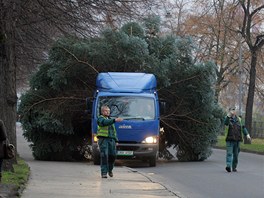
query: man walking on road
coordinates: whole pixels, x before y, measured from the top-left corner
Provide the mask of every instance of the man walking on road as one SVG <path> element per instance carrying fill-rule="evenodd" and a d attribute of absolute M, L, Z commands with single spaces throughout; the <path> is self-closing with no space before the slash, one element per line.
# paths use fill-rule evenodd
<path fill-rule="evenodd" d="M 101 114 L 98 119 L 97 123 L 98 125 L 98 129 L 97 133 L 98 143 L 100 151 L 101 165 L 101 174 L 102 178 L 107 178 L 107 172 L 111 178 L 112 176 L 113 178 L 113 170 L 114 164 L 116 157 L 116 143 L 118 140 L 116 133 L 116 130 L 114 124 L 115 122 L 119 122 L 123 120 L 122 118 L 118 118 L 112 119 L 108 116 L 110 116 L 110 110 L 108 106 L 105 105 L 101 107 Z"/>
<path fill-rule="evenodd" d="M 226 157 L 226 170 L 227 172 L 231 172 L 231 167 L 233 172 L 236 172 L 237 170 L 238 159 L 238 155 L 240 151 L 240 143 L 242 140 L 242 133 L 246 136 L 249 141 L 251 139 L 249 134 L 247 130 L 242 124 L 241 118 L 236 115 L 235 108 L 230 108 L 228 114 L 225 119 L 224 123 L 227 127 L 226 128 L 226 150 L 227 148 Z"/>

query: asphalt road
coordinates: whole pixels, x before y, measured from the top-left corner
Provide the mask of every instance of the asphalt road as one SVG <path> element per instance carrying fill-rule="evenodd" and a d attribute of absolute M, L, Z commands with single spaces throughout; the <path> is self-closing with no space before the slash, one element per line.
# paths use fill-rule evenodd
<path fill-rule="evenodd" d="M 91 162 L 75 162 L 53 161 L 46 161 L 34 160 L 30 149 L 28 145 L 29 143 L 23 138 L 20 124 L 17 124 L 17 146 L 18 152 L 23 159 L 27 162 L 30 167 L 30 177 L 25 189 L 20 198 L 86 198 L 90 197 L 95 198 L 133 198 L 137 197 L 142 198 L 160 198 L 164 197 L 169 198 L 173 198 L 178 197 L 164 186 L 151 180 L 143 174 L 133 169 L 121 166 L 116 166 L 114 170 L 114 177 L 109 177 L 106 179 L 102 179 L 100 175 L 100 166 L 96 166 Z M 0 197 L 2 197 L 2 189 L 0 188 L 1 193 Z"/>
<path fill-rule="evenodd" d="M 177 160 L 167 161 L 159 161 L 156 167 L 151 168 L 146 166 L 147 165 L 134 162 L 125 162 L 127 166 L 130 166 L 147 175 L 155 181 L 164 185 L 179 196 L 181 197 L 196 198 L 222 198 L 226 197 L 231 198 L 264 198 L 264 156 L 260 155 L 245 153 L 241 152 L 239 157 L 238 172 L 227 173 L 225 170 L 225 151 L 221 150 L 215 149 L 211 157 L 203 162 L 178 162 Z"/>
<path fill-rule="evenodd" d="M 216 149 L 210 158 L 202 162 L 179 162 L 175 160 L 168 161 L 164 160 L 159 160 L 156 167 L 149 167 L 147 162 L 146 164 L 136 161 L 117 161 L 117 167 L 123 165 L 131 167 L 146 176 L 151 180 L 164 186 L 171 192 L 179 197 L 188 198 L 264 198 L 264 155 L 260 155 L 245 153 L 241 152 L 239 158 L 238 172 L 227 173 L 225 170 L 225 151 Z M 31 166 L 31 183 L 34 187 L 36 183 L 36 179 L 41 178 L 40 182 L 44 182 L 43 177 L 39 177 L 43 171 L 45 177 L 48 175 L 46 171 L 38 170 L 39 167 L 46 168 L 49 166 L 38 166 L 38 163 L 42 164 L 49 163 L 33 160 L 28 144 L 22 143 L 24 144 L 18 144 L 18 149 L 21 153 L 23 157 Z M 80 167 L 84 167 L 84 171 L 90 174 L 89 168 L 85 167 L 88 165 L 81 164 Z M 61 171 L 66 168 L 73 167 L 75 166 L 59 166 Z M 18 141 L 23 139 L 21 133 L 18 133 Z M 84 183 L 88 181 L 86 177 L 84 177 Z M 24 192 L 24 197 L 29 197 L 27 196 Z M 97 180 L 100 177 L 96 176 Z"/>

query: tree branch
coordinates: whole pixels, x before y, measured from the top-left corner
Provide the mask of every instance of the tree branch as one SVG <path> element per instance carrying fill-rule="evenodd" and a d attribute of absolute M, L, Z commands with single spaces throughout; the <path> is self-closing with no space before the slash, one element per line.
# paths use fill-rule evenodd
<path fill-rule="evenodd" d="M 253 17 L 256 13 L 262 9 L 264 9 L 264 4 L 254 10 L 252 12 L 250 15 L 250 17 Z"/>
<path fill-rule="evenodd" d="M 262 47 L 264 44 L 264 34 L 260 35 L 259 34 L 256 38 L 256 41 L 254 46 L 256 49 L 257 50 L 261 48 L 262 48 Z"/>
<path fill-rule="evenodd" d="M 27 113 L 34 107 L 40 104 L 48 101 L 52 101 L 55 100 L 53 101 L 60 100 L 85 100 L 82 98 L 78 98 L 71 96 L 69 97 L 64 97 L 48 98 L 44 98 L 44 99 L 37 102 L 33 104 L 29 107 L 25 113 Z"/>
<path fill-rule="evenodd" d="M 98 73 L 100 72 L 96 69 L 94 69 L 96 68 L 87 62 L 80 60 L 71 52 L 67 49 L 63 47 L 59 46 L 61 47 L 58 47 L 63 49 L 73 57 L 77 62 L 82 63 L 89 66 L 90 67 L 97 73 Z"/>

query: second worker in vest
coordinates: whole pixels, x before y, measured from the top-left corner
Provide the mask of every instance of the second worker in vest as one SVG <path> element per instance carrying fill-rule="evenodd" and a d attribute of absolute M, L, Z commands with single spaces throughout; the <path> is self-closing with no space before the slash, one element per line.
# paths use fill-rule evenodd
<path fill-rule="evenodd" d="M 243 139 L 242 138 L 242 134 L 244 134 L 249 141 L 251 139 L 249 134 L 247 130 L 242 124 L 241 118 L 236 115 L 236 113 L 235 108 L 230 108 L 228 114 L 225 119 L 224 123 L 227 127 L 226 128 L 226 150 L 227 148 L 226 157 L 226 171 L 231 173 L 231 169 L 232 167 L 232 171 L 236 172 L 237 171 L 238 159 L 238 155 L 240 151 L 240 143 Z"/>
<path fill-rule="evenodd" d="M 100 151 L 101 173 L 102 178 L 107 178 L 107 172 L 111 178 L 112 176 L 113 178 L 113 172 L 114 164 L 116 157 L 116 143 L 118 140 L 114 123 L 123 121 L 123 119 L 121 118 L 110 118 L 110 108 L 105 105 L 101 107 L 101 114 L 98 119 L 97 123 L 98 125 L 98 129 L 97 133 L 98 143 Z"/>

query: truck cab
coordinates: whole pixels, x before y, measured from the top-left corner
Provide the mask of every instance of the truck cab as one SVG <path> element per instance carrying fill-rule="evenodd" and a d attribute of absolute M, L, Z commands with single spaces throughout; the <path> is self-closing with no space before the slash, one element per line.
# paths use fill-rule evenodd
<path fill-rule="evenodd" d="M 159 108 L 158 95 L 156 89 L 157 83 L 154 74 L 138 73 L 112 72 L 107 73 L 99 73 L 96 80 L 96 89 L 94 95 L 92 111 L 92 152 L 94 164 L 100 164 L 100 155 L 99 148 L 97 144 L 97 119 L 100 115 L 101 106 L 106 105 L 109 107 L 111 112 L 110 117 L 113 118 L 120 117 L 124 119 L 122 122 L 115 123 L 115 127 L 117 132 L 118 141 L 117 148 L 117 159 L 136 159 L 147 160 L 150 166 L 156 166 L 156 161 L 158 152 L 159 134 L 160 127 L 159 122 L 160 119 L 159 114 Z"/>

